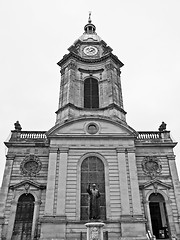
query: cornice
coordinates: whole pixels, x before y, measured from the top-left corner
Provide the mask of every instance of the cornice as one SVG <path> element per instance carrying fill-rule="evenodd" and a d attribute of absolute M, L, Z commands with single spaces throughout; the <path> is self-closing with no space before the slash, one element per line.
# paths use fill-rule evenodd
<path fill-rule="evenodd" d="M 166 188 L 167 189 L 173 188 L 172 187 L 172 185 L 170 184 L 165 183 L 157 179 L 153 179 L 155 180 L 151 180 L 143 184 L 140 184 L 139 187 L 140 189 L 144 189 L 149 187 L 150 186 L 154 186 L 155 184 L 160 185 Z"/>
<path fill-rule="evenodd" d="M 91 59 L 83 58 L 81 56 L 74 54 L 76 53 L 71 52 L 70 53 L 63 56 L 63 57 L 57 64 L 61 67 L 65 61 L 66 62 L 70 57 L 71 59 L 71 57 L 76 59 L 84 63 L 98 63 L 103 61 L 109 58 L 113 59 L 114 61 L 120 65 L 121 68 L 124 64 L 119 60 L 117 56 L 111 53 L 111 52 L 105 55 L 100 58 L 95 58 Z"/>
<path fill-rule="evenodd" d="M 27 180 L 29 179 L 25 180 L 16 184 L 9 186 L 9 188 L 13 190 L 19 187 L 24 186 L 27 184 L 31 186 L 36 187 L 38 189 L 42 189 L 40 190 L 46 189 L 46 185 L 40 184 L 31 180 Z"/>
<path fill-rule="evenodd" d="M 96 108 L 91 109 L 87 108 L 88 109 L 84 108 L 78 107 L 71 103 L 69 103 L 64 106 L 58 109 L 55 113 L 57 114 L 61 111 L 62 111 L 67 108 L 70 107 L 74 109 L 86 111 L 86 110 L 89 111 L 93 111 L 93 112 L 97 110 L 98 111 L 109 109 L 110 109 L 114 108 L 118 110 L 124 114 L 127 114 L 127 112 L 123 109 L 117 105 L 113 103 L 105 107 L 101 108 L 94 109 Z"/>
<path fill-rule="evenodd" d="M 35 142 L 35 140 L 31 139 L 31 142 L 19 141 L 8 142 L 4 142 L 4 145 L 5 143 L 6 147 L 10 148 L 11 147 L 22 147 L 23 144 L 23 147 L 49 147 L 49 142 Z"/>
<path fill-rule="evenodd" d="M 173 148 L 178 144 L 175 142 L 176 143 L 172 142 L 168 142 L 158 141 L 154 141 L 154 142 L 150 140 L 145 142 L 145 141 L 140 142 L 140 141 L 135 140 L 135 146 L 138 147 L 144 147 L 142 148 L 147 147 L 171 147 Z"/>

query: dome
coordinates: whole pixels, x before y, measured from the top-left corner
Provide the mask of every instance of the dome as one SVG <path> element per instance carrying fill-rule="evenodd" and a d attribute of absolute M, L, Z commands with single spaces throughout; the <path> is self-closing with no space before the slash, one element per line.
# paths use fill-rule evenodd
<path fill-rule="evenodd" d="M 84 28 L 85 32 L 84 31 L 83 35 L 78 39 L 84 42 L 92 42 L 92 41 L 96 42 L 100 42 L 102 40 L 97 34 L 95 31 L 96 31 L 96 29 L 95 25 L 91 23 L 91 13 L 89 13 L 88 25 L 87 23 Z"/>
<path fill-rule="evenodd" d="M 100 42 L 101 40 L 101 39 L 95 32 L 93 33 L 86 33 L 86 32 L 78 39 L 84 42 L 90 42 L 94 41 L 95 42 Z"/>

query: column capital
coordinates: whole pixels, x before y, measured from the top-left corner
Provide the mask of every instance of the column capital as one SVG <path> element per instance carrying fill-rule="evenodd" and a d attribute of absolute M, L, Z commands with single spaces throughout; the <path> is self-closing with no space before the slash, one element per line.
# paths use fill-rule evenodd
<path fill-rule="evenodd" d="M 125 153 L 125 148 L 116 148 L 116 152 L 119 153 Z"/>
<path fill-rule="evenodd" d="M 69 149 L 68 147 L 62 147 L 58 148 L 58 151 L 61 153 L 66 153 L 70 150 Z"/>
<path fill-rule="evenodd" d="M 128 147 L 130 148 L 126 148 L 125 151 L 129 153 L 135 153 L 136 148 L 134 147 Z"/>
<path fill-rule="evenodd" d="M 168 160 L 175 160 L 175 155 L 174 154 L 171 154 L 167 155 Z"/>
<path fill-rule="evenodd" d="M 16 156 L 16 154 L 12 154 L 10 153 L 6 155 L 6 160 L 14 160 Z"/>
<path fill-rule="evenodd" d="M 49 152 L 50 153 L 57 153 L 58 149 L 58 147 L 50 147 Z"/>

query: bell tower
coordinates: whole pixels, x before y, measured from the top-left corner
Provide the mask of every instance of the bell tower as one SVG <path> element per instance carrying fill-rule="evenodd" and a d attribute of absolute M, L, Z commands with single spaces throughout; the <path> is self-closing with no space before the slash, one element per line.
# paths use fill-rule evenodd
<path fill-rule="evenodd" d="M 121 72 L 120 70 L 123 64 L 112 52 L 112 48 L 107 45 L 97 34 L 95 25 L 91 22 L 91 16 L 89 15 L 88 23 L 85 26 L 83 35 L 76 40 L 73 45 L 68 48 L 69 53 L 65 55 L 58 63 L 61 68 L 61 77 L 59 101 L 59 106 L 57 112 L 56 111 L 57 117 L 56 124 L 68 120 L 78 118 L 84 116 L 100 116 L 107 117 L 126 124 L 125 112 L 123 106 L 123 102 L 121 86 Z"/>

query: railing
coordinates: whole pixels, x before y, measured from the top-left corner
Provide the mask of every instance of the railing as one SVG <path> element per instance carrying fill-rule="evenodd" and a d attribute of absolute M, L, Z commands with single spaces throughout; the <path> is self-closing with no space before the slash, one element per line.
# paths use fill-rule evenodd
<path fill-rule="evenodd" d="M 19 141 L 25 142 L 23 141 L 29 142 L 33 141 L 38 142 L 45 142 L 47 141 L 47 137 L 45 133 L 47 132 L 43 131 L 19 131 L 13 130 L 12 133 L 10 140 L 9 141 L 11 142 L 16 141 L 20 142 Z"/>
<path fill-rule="evenodd" d="M 147 132 L 143 131 L 139 131 L 141 132 L 137 132 L 139 133 L 137 137 L 138 140 L 153 139 L 161 139 L 161 133 L 158 131 L 145 131 Z"/>
<path fill-rule="evenodd" d="M 139 133 L 137 137 L 137 140 L 140 141 L 146 141 L 157 142 L 155 141 L 162 142 L 172 142 L 172 140 L 170 136 L 170 131 L 166 131 L 166 130 L 161 132 L 159 131 L 141 131 L 137 133 Z"/>
<path fill-rule="evenodd" d="M 31 139 L 45 139 L 47 138 L 45 134 L 45 131 L 22 131 L 21 133 L 20 131 L 20 136 L 18 136 L 22 139 L 30 138 Z"/>

